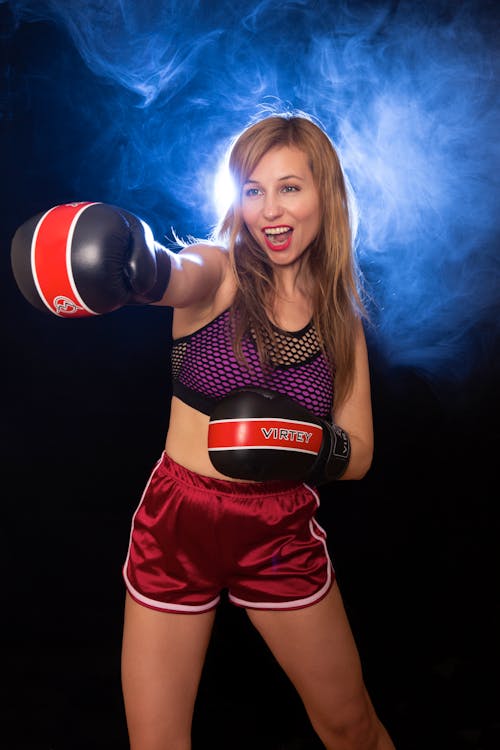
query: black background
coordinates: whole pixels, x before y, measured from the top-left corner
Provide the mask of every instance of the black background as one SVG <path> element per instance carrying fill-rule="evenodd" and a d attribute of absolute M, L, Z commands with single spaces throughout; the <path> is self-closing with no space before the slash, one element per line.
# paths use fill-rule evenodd
<path fill-rule="evenodd" d="M 3 82 L 1 132 L 1 242 L 3 390 L 2 503 L 2 621 L 0 741 L 7 750 L 121 750 L 128 747 L 118 674 L 124 590 L 121 577 L 131 518 L 152 466 L 161 451 L 168 422 L 170 310 L 127 308 L 104 318 L 69 322 L 38 313 L 25 302 L 14 285 L 9 262 L 10 239 L 19 224 L 41 209 L 76 198 L 67 179 L 79 148 L 68 135 L 69 108 L 53 94 L 58 82 L 21 75 L 60 45 L 86 93 L 99 86 L 52 24 L 33 23 L 3 36 Z M 374 703 L 400 750 L 491 750 L 500 746 L 498 631 L 498 580 L 497 443 L 498 393 L 497 320 L 482 321 L 466 378 L 431 385 L 417 367 L 395 367 L 386 361 L 373 331 L 369 335 L 376 441 L 374 467 L 363 481 L 338 483 L 323 491 L 319 520 L 328 532 L 330 549 Z M 194 749 L 206 747 L 273 750 L 317 747 L 299 700 L 241 611 L 222 601 L 202 680 L 194 724 Z M 62 164 L 55 144 L 67 151 Z"/>

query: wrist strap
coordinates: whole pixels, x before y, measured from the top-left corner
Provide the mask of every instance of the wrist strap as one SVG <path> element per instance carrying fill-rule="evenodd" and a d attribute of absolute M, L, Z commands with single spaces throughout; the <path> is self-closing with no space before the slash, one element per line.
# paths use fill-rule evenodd
<path fill-rule="evenodd" d="M 161 300 L 168 286 L 171 273 L 171 260 L 169 252 L 161 245 L 155 242 L 155 250 L 157 266 L 157 272 L 156 281 L 153 287 L 145 294 L 149 302 L 156 302 Z"/>
<path fill-rule="evenodd" d="M 132 305 L 136 304 L 139 305 L 152 303 L 161 300 L 168 286 L 171 273 L 171 260 L 169 252 L 160 244 L 155 241 L 156 273 L 156 281 L 152 288 L 142 294 L 135 294 L 128 304 Z"/>
<path fill-rule="evenodd" d="M 318 486 L 341 478 L 345 472 L 349 463 L 351 451 L 351 446 L 349 436 L 342 428 L 337 425 L 323 422 L 323 446 L 313 467 L 307 478 L 308 481 Z"/>

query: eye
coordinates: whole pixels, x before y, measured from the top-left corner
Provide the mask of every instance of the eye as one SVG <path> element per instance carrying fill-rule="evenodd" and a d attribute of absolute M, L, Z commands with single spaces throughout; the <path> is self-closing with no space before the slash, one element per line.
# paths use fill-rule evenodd
<path fill-rule="evenodd" d="M 290 184 L 287 184 L 282 186 L 282 192 L 287 193 L 296 192 L 300 190 L 299 186 Z"/>
<path fill-rule="evenodd" d="M 255 197 L 261 194 L 261 189 L 257 187 L 249 187 L 244 190 L 244 196 L 247 197 Z"/>

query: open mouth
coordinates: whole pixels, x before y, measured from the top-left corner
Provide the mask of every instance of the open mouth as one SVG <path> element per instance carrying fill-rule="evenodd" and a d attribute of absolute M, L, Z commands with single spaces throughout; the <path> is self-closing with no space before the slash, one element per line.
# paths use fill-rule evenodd
<path fill-rule="evenodd" d="M 287 249 L 290 244 L 293 230 L 290 226 L 271 227 L 265 227 L 262 229 L 267 246 L 274 251 L 279 251 Z"/>

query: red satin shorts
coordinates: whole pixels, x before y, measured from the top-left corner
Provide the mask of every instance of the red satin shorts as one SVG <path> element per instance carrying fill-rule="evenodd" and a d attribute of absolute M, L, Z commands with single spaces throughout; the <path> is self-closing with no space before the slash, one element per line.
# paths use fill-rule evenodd
<path fill-rule="evenodd" d="M 247 608 L 279 610 L 301 608 L 318 602 L 329 590 L 334 580 L 334 572 L 327 552 L 325 532 L 313 518 L 320 502 L 316 492 L 305 484 L 288 481 L 245 483 L 201 476 L 179 465 L 164 453 L 154 468 L 133 518 L 129 549 L 123 569 L 125 584 L 131 596 L 140 604 L 157 610 L 182 613 L 197 613 L 211 610 L 219 602 L 221 591 L 226 590 L 233 604 Z"/>

